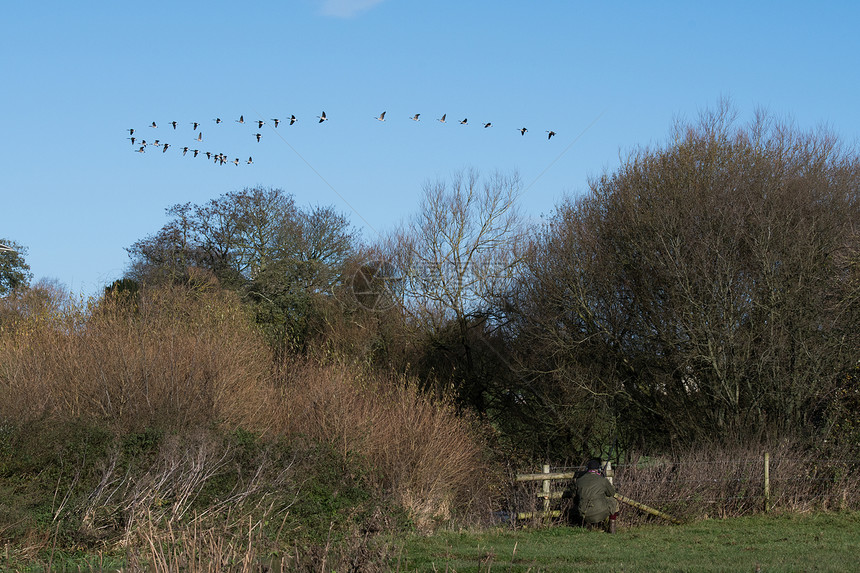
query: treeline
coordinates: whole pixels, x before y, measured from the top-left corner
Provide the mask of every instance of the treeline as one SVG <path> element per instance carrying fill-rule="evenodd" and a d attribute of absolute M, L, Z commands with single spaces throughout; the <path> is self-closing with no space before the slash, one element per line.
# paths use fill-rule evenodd
<path fill-rule="evenodd" d="M 450 180 L 427 183 L 416 215 L 388 235 L 364 244 L 343 215 L 328 207 L 301 208 L 282 190 L 256 188 L 230 193 L 203 205 L 178 205 L 168 209 L 171 219 L 159 232 L 132 245 L 129 276 L 138 286 L 162 283 L 214 284 L 239 292 L 277 352 L 346 358 L 384 370 L 417 375 L 429 392 L 455 391 L 459 404 L 486 417 L 510 446 L 534 453 L 583 457 L 610 445 L 651 449 L 700 442 L 805 438 L 857 444 L 858 366 L 860 351 L 860 220 L 858 154 L 825 130 L 806 133 L 762 115 L 740 127 L 725 105 L 691 123 L 677 124 L 667 145 L 633 151 L 616 171 L 593 179 L 582 197 L 564 199 L 540 226 L 526 225 L 518 209 L 523 187 L 516 176 L 463 172 Z"/>
<path fill-rule="evenodd" d="M 596 178 L 585 197 L 564 202 L 534 240 L 534 250 L 515 295 L 512 345 L 530 368 L 540 399 L 558 412 L 571 412 L 570 426 L 582 427 L 573 404 L 593 404 L 594 424 L 615 425 L 627 444 L 638 445 L 741 441 L 801 438 L 821 444 L 841 442 L 858 447 L 858 397 L 860 249 L 858 155 L 827 132 L 803 133 L 761 117 L 745 128 L 734 128 L 730 111 L 724 108 L 693 125 L 678 125 L 668 146 L 635 151 L 616 172 Z"/>
<path fill-rule="evenodd" d="M 666 145 L 635 149 L 615 171 L 595 177 L 581 196 L 565 198 L 539 225 L 527 223 L 519 209 L 524 189 L 515 174 L 484 175 L 469 171 L 425 185 L 416 214 L 385 236 L 363 238 L 334 207 L 301 207 L 282 189 L 250 188 L 223 195 L 206 203 L 171 206 L 167 225 L 129 247 L 131 263 L 125 277 L 106 290 L 118 297 L 165 285 L 236 293 L 273 350 L 276 364 L 298 355 L 324 363 L 355 363 L 387 375 L 408 375 L 434 396 L 454 396 L 461 411 L 475 412 L 493 427 L 498 446 L 530 456 L 575 459 L 625 450 L 658 450 L 707 442 L 725 443 L 790 439 L 860 449 L 860 220 L 858 152 L 824 129 L 807 133 L 763 115 L 739 126 L 730 107 L 723 105 L 693 122 L 676 124 Z"/>

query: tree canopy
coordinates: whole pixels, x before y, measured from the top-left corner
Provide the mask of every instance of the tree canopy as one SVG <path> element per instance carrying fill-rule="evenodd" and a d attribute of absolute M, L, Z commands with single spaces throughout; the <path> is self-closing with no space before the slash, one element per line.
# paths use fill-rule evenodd
<path fill-rule="evenodd" d="M 526 228 L 517 210 L 521 186 L 516 175 L 483 177 L 466 170 L 449 180 L 426 183 L 417 213 L 375 246 L 361 247 L 345 217 L 329 207 L 300 208 L 280 189 L 249 188 L 226 194 L 201 205 L 181 204 L 168 208 L 169 221 L 158 232 L 130 246 L 132 285 L 116 284 L 115 290 L 162 282 L 236 290 L 278 351 L 320 350 L 325 355 L 419 377 L 426 388 L 453 395 L 462 407 L 478 412 L 506 441 L 520 450 L 570 456 L 600 454 L 612 442 L 652 450 L 698 442 L 824 436 L 853 415 L 860 350 L 860 155 L 824 129 L 805 132 L 761 114 L 742 126 L 726 104 L 694 121 L 677 123 L 667 144 L 633 150 L 616 169 L 593 179 L 583 196 L 565 198 L 542 224 Z"/>
<path fill-rule="evenodd" d="M 18 288 L 27 286 L 32 278 L 29 265 L 26 263 L 25 258 L 27 251 L 26 247 L 7 239 L 0 239 L 0 244 L 6 246 L 6 249 L 0 249 L 0 296 L 4 296 Z"/>
<path fill-rule="evenodd" d="M 860 246 L 860 159 L 825 130 L 805 134 L 760 115 L 748 126 L 736 127 L 730 109 L 723 107 L 693 124 L 677 124 L 670 145 L 634 151 L 615 172 L 596 178 L 583 198 L 563 202 L 538 236 L 515 302 L 521 359 L 535 380 L 540 410 L 567 411 L 585 403 L 613 431 L 625 431 L 631 439 L 684 441 L 782 435 L 821 423 L 821 413 L 838 386 L 860 357 L 858 269 Z"/>
<path fill-rule="evenodd" d="M 128 250 L 132 262 L 126 276 L 143 284 L 206 282 L 213 276 L 222 287 L 238 290 L 254 308 L 261 325 L 282 344 L 296 344 L 302 338 L 315 295 L 330 294 L 342 280 L 346 264 L 356 246 L 356 234 L 345 217 L 330 207 L 298 208 L 291 196 L 278 188 L 246 188 L 241 191 L 228 193 L 201 205 L 179 204 L 166 209 L 170 219 L 158 232 L 133 244 Z"/>

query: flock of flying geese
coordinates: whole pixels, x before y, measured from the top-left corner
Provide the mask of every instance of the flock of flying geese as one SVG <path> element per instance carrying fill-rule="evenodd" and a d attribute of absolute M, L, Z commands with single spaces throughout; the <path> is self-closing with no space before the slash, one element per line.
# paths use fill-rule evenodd
<path fill-rule="evenodd" d="M 447 122 L 447 114 L 444 114 L 436 120 L 443 124 Z M 385 121 L 386 112 L 384 110 L 376 119 L 379 121 Z M 528 129 L 524 127 L 516 129 L 520 134 L 524 136 Z M 547 129 L 548 140 L 555 136 L 556 132 Z M 416 113 L 410 118 L 414 121 L 420 121 L 420 113 Z M 468 125 L 468 118 L 457 121 L 462 125 Z M 486 122 L 481 124 L 485 128 L 490 128 L 493 124 L 490 122 Z M 324 111 L 320 121 L 324 121 L 325 112 Z"/>
<path fill-rule="evenodd" d="M 202 122 L 189 122 L 196 133 L 195 142 L 190 145 L 184 145 L 179 148 L 183 156 L 191 153 L 194 158 L 202 154 L 216 165 L 222 165 L 231 163 L 237 166 L 241 163 L 253 164 L 253 158 L 249 157 L 244 163 L 238 157 L 231 160 L 223 153 L 214 153 L 210 151 L 201 151 L 196 144 L 203 143 Z M 127 130 L 132 145 L 137 153 L 145 153 L 148 148 L 160 149 L 162 153 L 166 153 L 174 145 L 158 139 L 147 140 L 140 137 L 139 133 L 134 127 Z M 267 122 L 262 120 L 253 120 L 246 122 L 242 114 L 234 123 L 256 125 L 258 131 L 253 134 L 259 144 L 263 135 L 260 131 Z M 285 119 L 271 118 L 272 126 L 277 129 L 281 123 L 293 125 L 299 120 L 294 114 Z M 315 116 L 321 125 L 329 120 L 324 110 L 320 116 Z M 386 112 L 384 111 L 374 118 L 381 122 L 386 121 Z M 176 120 L 167 123 L 175 132 L 179 124 Z M 447 114 L 443 114 L 437 121 L 443 124 L 447 123 Z M 555 131 L 547 130 L 547 139 L 550 140 L 556 135 Z M 525 126 L 516 130 L 523 136 L 529 131 Z M 421 120 L 419 112 L 409 118 L 417 122 Z M 220 118 L 214 118 L 213 121 L 217 126 L 225 121 Z M 486 129 L 494 126 L 491 122 L 480 123 Z M 468 117 L 457 121 L 462 125 L 468 125 Z M 153 121 L 148 127 L 154 129 L 158 128 L 157 122 Z"/>

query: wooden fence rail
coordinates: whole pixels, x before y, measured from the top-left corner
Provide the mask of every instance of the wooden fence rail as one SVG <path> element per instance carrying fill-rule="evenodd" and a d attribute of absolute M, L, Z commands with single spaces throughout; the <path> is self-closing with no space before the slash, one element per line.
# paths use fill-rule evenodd
<path fill-rule="evenodd" d="M 517 482 L 541 481 L 542 485 L 541 491 L 537 493 L 537 497 L 543 499 L 543 512 L 523 512 L 517 513 L 517 519 L 552 518 L 561 517 L 561 510 L 550 510 L 550 499 L 563 499 L 564 491 L 552 491 L 550 483 L 554 480 L 568 480 L 576 478 L 579 472 L 559 472 L 551 473 L 549 464 L 544 464 L 542 473 L 524 474 L 519 474 L 515 477 Z M 649 506 L 616 493 L 614 498 L 631 506 L 676 524 L 681 524 L 680 520 Z M 605 462 L 604 467 L 604 474 L 611 484 L 614 480 L 614 473 L 610 462 Z M 766 464 L 768 458 L 765 456 Z"/>
<path fill-rule="evenodd" d="M 523 482 L 542 481 L 541 488 L 535 496 L 543 500 L 543 511 L 537 512 L 523 512 L 517 513 L 517 519 L 556 518 L 561 516 L 561 511 L 551 509 L 551 500 L 564 498 L 564 491 L 552 491 L 552 481 L 559 480 L 573 480 L 581 473 L 572 471 L 551 472 L 549 464 L 544 464 L 541 473 L 520 474 L 516 475 L 516 482 Z M 616 499 L 640 510 L 667 520 L 674 523 L 681 523 L 678 519 L 647 505 L 616 493 Z M 769 511 L 771 503 L 770 478 L 770 453 L 764 453 L 764 477 L 763 488 L 764 512 Z M 611 463 L 607 462 L 604 466 L 604 474 L 612 484 L 615 475 Z"/>

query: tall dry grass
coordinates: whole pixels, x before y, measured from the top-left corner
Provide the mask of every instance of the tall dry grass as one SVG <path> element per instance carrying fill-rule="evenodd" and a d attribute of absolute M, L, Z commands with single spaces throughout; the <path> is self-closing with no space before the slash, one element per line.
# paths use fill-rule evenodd
<path fill-rule="evenodd" d="M 416 382 L 408 379 L 364 372 L 361 368 L 342 364 L 319 365 L 299 362 L 285 368 L 282 415 L 278 416 L 284 432 L 331 444 L 345 457 L 353 454 L 366 461 L 374 468 L 371 478 L 376 486 L 385 491 L 407 510 L 420 530 L 426 531 L 458 514 L 463 516 L 489 510 L 487 474 L 482 449 L 470 421 L 458 414 L 450 400 L 431 398 L 420 391 Z"/>
<path fill-rule="evenodd" d="M 385 540 L 354 532 L 335 546 L 331 540 L 319 547 L 301 548 L 296 545 L 282 549 L 274 547 L 264 531 L 265 516 L 261 519 L 227 519 L 220 523 L 195 523 L 168 528 L 157 527 L 154 520 L 148 520 L 146 526 L 139 528 L 137 542 L 128 553 L 127 570 L 157 573 L 172 573 L 178 571 L 193 573 L 209 573 L 217 571 L 228 571 L 237 573 L 355 571 L 365 573 L 381 573 L 387 571 L 398 570 L 394 547 Z"/>
<path fill-rule="evenodd" d="M 0 416 L 21 423 L 42 418 L 61 419 L 82 419 L 106 423 L 121 431 L 138 431 L 147 427 L 182 428 L 216 422 L 232 426 L 257 425 L 266 420 L 259 412 L 270 409 L 273 394 L 268 383 L 272 355 L 248 321 L 237 299 L 226 292 L 201 293 L 181 287 L 146 291 L 137 302 L 111 296 L 92 305 L 67 306 L 47 312 L 32 312 L 5 322 L 0 341 Z"/>
<path fill-rule="evenodd" d="M 236 446 L 227 444 L 214 431 L 203 429 L 194 429 L 164 437 L 160 442 L 155 456 L 132 473 L 124 466 L 118 449 L 113 449 L 95 467 L 97 482 L 73 510 L 80 518 L 81 530 L 95 537 L 121 533 L 124 544 L 137 535 L 142 526 L 151 529 L 155 523 L 168 528 L 194 525 L 234 513 L 240 516 L 288 512 L 291 504 L 282 502 L 300 490 L 295 476 L 293 460 L 286 460 L 266 448 L 261 449 L 250 463 L 240 460 L 242 454 Z M 196 502 L 213 479 L 228 480 L 234 484 L 230 490 L 221 490 L 218 496 L 202 506 Z M 55 515 L 60 518 L 62 511 L 60 507 Z"/>
<path fill-rule="evenodd" d="M 260 501 L 273 486 L 301 495 L 304 477 L 275 470 L 262 459 L 257 474 L 236 476 L 237 453 L 226 449 L 218 434 L 241 428 L 265 439 L 327 445 L 355 465 L 355 473 L 370 484 L 380 498 L 401 505 L 423 532 L 488 505 L 482 449 L 470 421 L 458 415 L 450 403 L 422 395 L 416 383 L 344 364 L 323 364 L 297 357 L 287 365 L 274 365 L 272 353 L 235 296 L 225 291 L 176 287 L 144 290 L 136 297 L 110 296 L 93 303 L 33 304 L 19 300 L 0 300 L 0 419 L 6 427 L 29 427 L 75 421 L 106 429 L 119 437 L 156 429 L 162 437 L 152 461 L 138 464 L 133 473 L 119 463 L 119 451 L 111 449 L 97 465 L 90 492 L 73 496 L 86 476 L 77 476 L 57 494 L 64 506 L 55 512 L 55 522 L 71 512 L 80 517 L 81 530 L 93 539 L 118 538 L 128 545 L 202 523 L 199 519 L 233 510 L 260 515 Z M 201 507 L 198 499 L 209 483 L 227 476 L 242 485 L 225 497 Z M 161 534 L 140 532 L 161 527 Z"/>
<path fill-rule="evenodd" d="M 711 446 L 683 452 L 671 457 L 639 458 L 617 468 L 616 481 L 619 493 L 685 520 L 713 517 L 734 517 L 763 512 L 767 508 L 773 511 L 804 512 L 815 510 L 855 510 L 860 508 L 860 460 L 826 458 L 814 451 L 800 448 L 788 441 L 776 445 L 746 444 L 731 446 Z M 765 498 L 764 477 L 764 452 L 769 453 L 769 498 Z M 629 508 L 624 511 L 635 521 L 644 520 L 645 516 Z"/>

